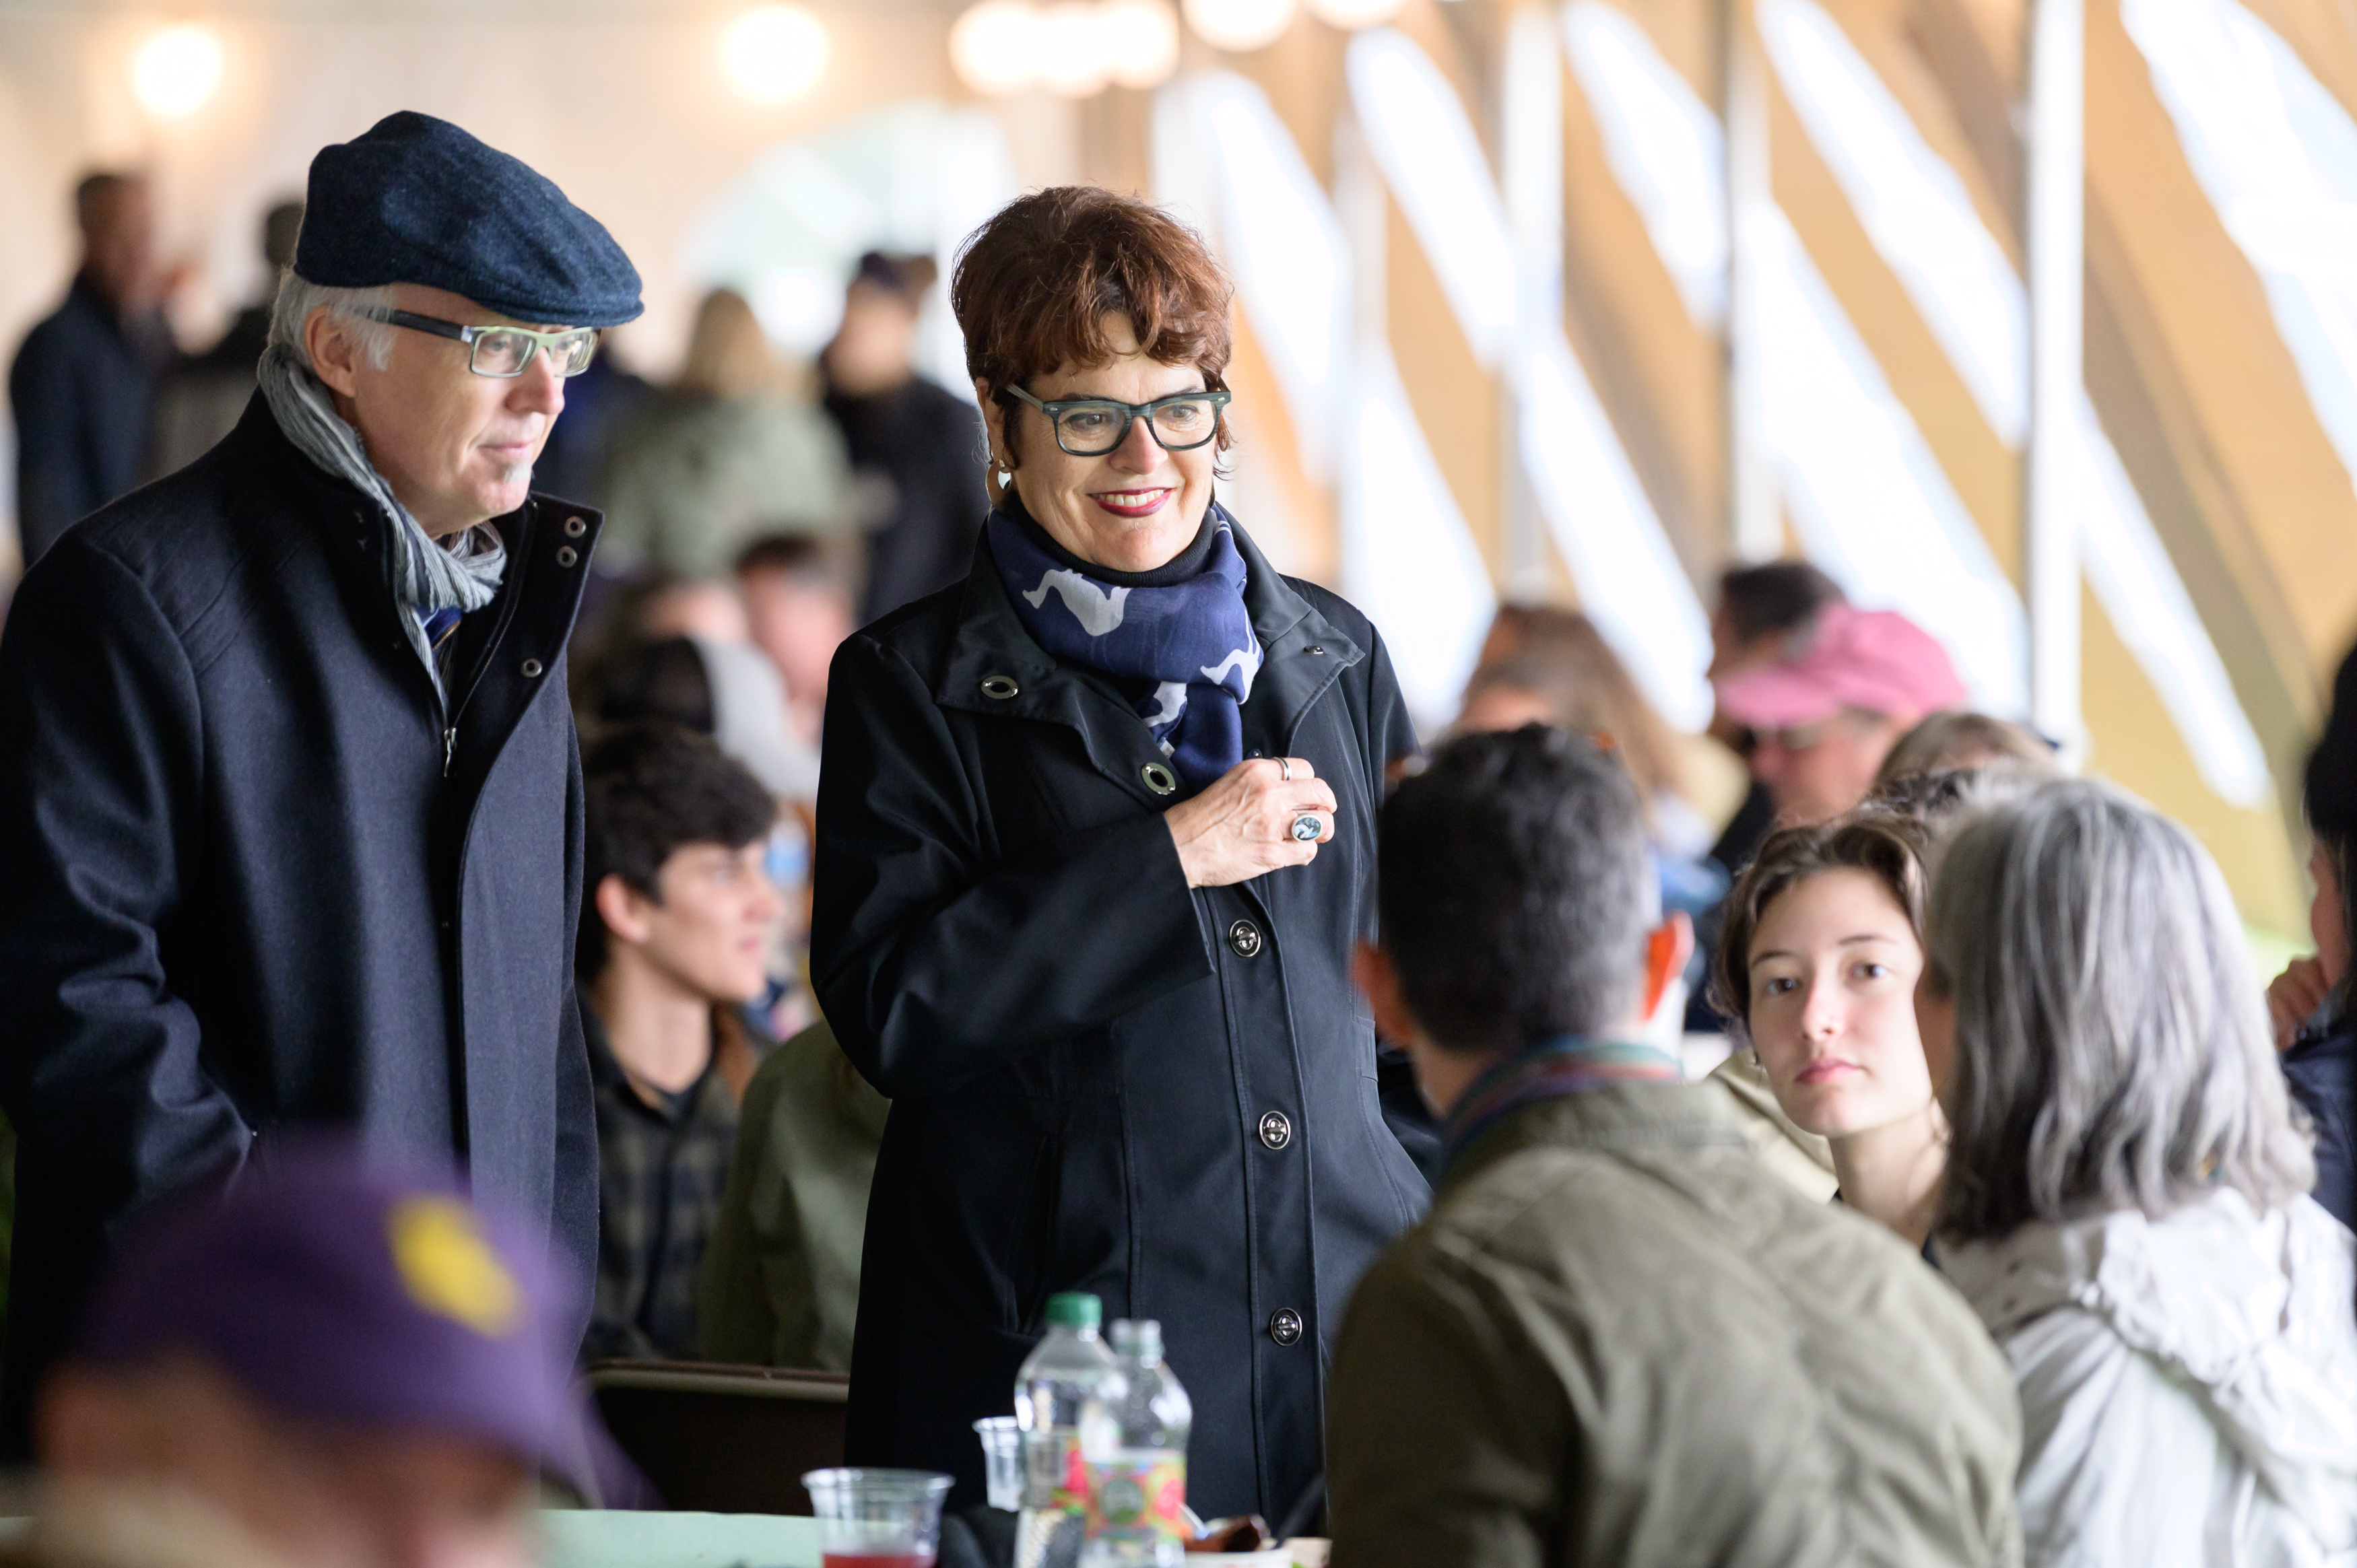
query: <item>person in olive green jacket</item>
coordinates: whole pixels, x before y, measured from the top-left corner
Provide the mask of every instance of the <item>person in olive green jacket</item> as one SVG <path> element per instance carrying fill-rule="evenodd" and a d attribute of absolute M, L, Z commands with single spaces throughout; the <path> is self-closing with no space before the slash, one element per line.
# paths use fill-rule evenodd
<path fill-rule="evenodd" d="M 823 1019 L 777 1047 L 753 1075 L 740 1110 L 737 1138 L 714 1235 L 704 1259 L 700 1301 L 701 1348 L 706 1361 L 848 1371 L 868 1196 L 889 1102 L 858 1075 Z"/>
<path fill-rule="evenodd" d="M 1362 1278 L 1334 1348 L 1327 1417 L 1335 1568 L 1711 1563 L 1725 1568 L 2018 1564 L 2022 1548 L 2012 1488 L 2022 1436 L 2010 1369 L 1964 1301 L 1931 1266 L 1877 1225 L 1800 1194 L 1760 1166 L 1726 1096 L 1682 1085 L 1676 1058 L 1638 1041 L 1693 940 L 1683 915 L 1662 923 L 1636 795 L 1614 760 L 1584 739 L 1536 727 L 1458 740 L 1397 790 L 1379 821 L 1381 948 L 1361 948 L 1360 975 L 1383 1032 L 1407 1044 L 1426 1095 L 1447 1120 L 1444 1173 L 1430 1214 Z"/>

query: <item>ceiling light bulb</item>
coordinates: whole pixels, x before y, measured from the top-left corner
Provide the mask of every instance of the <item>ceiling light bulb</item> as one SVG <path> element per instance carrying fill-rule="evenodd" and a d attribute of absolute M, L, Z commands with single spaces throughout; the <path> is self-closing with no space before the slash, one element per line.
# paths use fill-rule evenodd
<path fill-rule="evenodd" d="M 1168 0 L 1103 0 L 1099 25 L 1102 38 L 1107 51 L 1113 80 L 1122 86 L 1143 89 L 1158 85 L 1175 71 L 1178 59 L 1179 38 L 1178 20 Z"/>
<path fill-rule="evenodd" d="M 222 74 L 223 53 L 220 39 L 210 28 L 194 23 L 167 27 L 150 37 L 139 50 L 133 62 L 132 80 L 135 97 L 149 112 L 159 116 L 175 117 L 190 113 L 212 98 Z"/>
<path fill-rule="evenodd" d="M 1042 8 L 1038 47 L 1033 64 L 1034 81 L 1059 95 L 1077 98 L 1092 96 L 1112 81 L 1114 65 L 1104 8 L 1088 0 L 1060 0 Z"/>
<path fill-rule="evenodd" d="M 1035 79 L 1045 25 L 1039 9 L 1028 0 L 984 0 L 963 13 L 952 27 L 949 42 L 952 66 L 960 79 L 973 91 L 989 96 L 1007 96 L 1030 86 Z"/>
<path fill-rule="evenodd" d="M 1405 0 L 1307 0 L 1311 12 L 1330 26 L 1342 30 L 1356 30 L 1388 22 L 1405 7 Z"/>
<path fill-rule="evenodd" d="M 830 56 L 830 41 L 823 22 L 809 9 L 795 4 L 761 5 L 745 13 L 727 29 L 722 56 L 729 76 L 748 97 L 776 103 L 796 98 L 810 90 L 823 75 Z"/>
<path fill-rule="evenodd" d="M 1297 12 L 1297 0 L 1183 0 L 1186 20 L 1200 38 L 1214 48 L 1232 54 L 1255 51 L 1276 40 L 1291 24 Z"/>

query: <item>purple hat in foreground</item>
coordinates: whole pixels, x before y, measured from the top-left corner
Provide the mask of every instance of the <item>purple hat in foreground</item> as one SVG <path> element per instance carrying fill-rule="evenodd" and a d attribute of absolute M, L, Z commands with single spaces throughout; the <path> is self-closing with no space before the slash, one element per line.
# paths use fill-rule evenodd
<path fill-rule="evenodd" d="M 135 1234 L 99 1290 L 81 1352 L 87 1362 L 124 1368 L 173 1353 L 192 1353 L 216 1367 L 261 1403 L 289 1415 L 340 1425 L 473 1440 L 582 1485 L 585 1439 L 570 1386 L 569 1294 L 551 1267 L 546 1240 L 476 1208 L 448 1174 L 324 1144 L 246 1172 L 220 1199 L 179 1209 Z"/>
<path fill-rule="evenodd" d="M 1816 724 L 1849 709 L 1916 718 L 1964 705 L 1969 693 L 1943 645 L 1897 611 L 1862 609 L 1837 601 L 1821 608 L 1808 640 L 1781 661 L 1744 670 L 1720 682 L 1719 706 L 1736 723 L 1756 730 L 1782 730 Z"/>

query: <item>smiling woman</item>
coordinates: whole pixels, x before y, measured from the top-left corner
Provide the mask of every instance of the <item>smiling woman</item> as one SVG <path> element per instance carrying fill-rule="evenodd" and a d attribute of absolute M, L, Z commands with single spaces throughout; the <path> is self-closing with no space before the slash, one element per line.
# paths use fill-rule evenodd
<path fill-rule="evenodd" d="M 963 1504 L 982 1499 L 974 1420 L 1003 1412 L 1051 1292 L 1096 1292 L 1109 1316 L 1155 1317 L 1198 1409 L 1189 1493 L 1200 1513 L 1286 1516 L 1319 1466 L 1322 1346 L 1361 1271 L 1424 1207 L 1424 1182 L 1381 1117 L 1372 1024 L 1351 989 L 1350 953 L 1373 926 L 1372 825 L 1386 766 L 1415 744 L 1383 643 L 1362 614 L 1326 591 L 1279 575 L 1214 496 L 1226 432 L 1229 284 L 1196 234 L 1143 200 L 1064 188 L 1021 198 L 981 228 L 959 261 L 952 294 L 990 437 L 992 511 L 964 582 L 881 620 L 843 645 L 831 676 L 815 863 L 812 975 L 846 1054 L 895 1103 L 876 1173 L 855 1350 L 849 1459 L 953 1472 Z"/>

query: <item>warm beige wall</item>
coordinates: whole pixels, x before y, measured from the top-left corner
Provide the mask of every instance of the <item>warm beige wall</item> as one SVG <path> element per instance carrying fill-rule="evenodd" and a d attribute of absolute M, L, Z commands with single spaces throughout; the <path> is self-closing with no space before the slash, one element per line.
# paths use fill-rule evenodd
<path fill-rule="evenodd" d="M 944 36 L 953 8 L 906 0 L 820 3 L 833 38 L 834 63 L 812 95 L 784 108 L 752 103 L 722 73 L 719 43 L 734 5 L 657 6 L 583 12 L 549 7 L 496 20 L 459 7 L 379 7 L 323 19 L 232 14 L 217 23 L 228 50 L 227 74 L 214 102 L 181 123 L 156 123 L 132 101 L 127 79 L 133 51 L 166 15 L 11 14 L 0 6 L 0 349 L 54 305 L 73 263 L 67 193 L 77 172 L 96 163 L 144 164 L 157 174 L 167 247 L 199 264 L 193 325 L 210 326 L 263 284 L 255 247 L 259 215 L 273 199 L 299 190 L 312 153 L 405 107 L 449 118 L 547 174 L 616 233 L 647 280 L 648 317 L 624 336 L 623 349 L 661 367 L 675 356 L 694 292 L 680 265 L 683 238 L 703 207 L 765 145 L 871 106 L 912 97 L 964 98 L 949 72 Z M 1030 182 L 1078 176 L 1079 113 L 1064 102 L 1034 99 L 1001 106 L 1022 177 Z"/>

